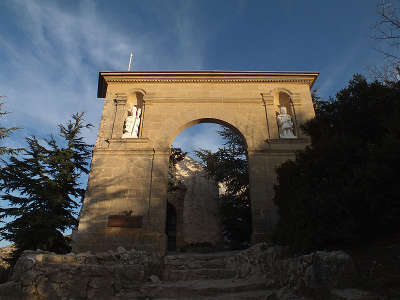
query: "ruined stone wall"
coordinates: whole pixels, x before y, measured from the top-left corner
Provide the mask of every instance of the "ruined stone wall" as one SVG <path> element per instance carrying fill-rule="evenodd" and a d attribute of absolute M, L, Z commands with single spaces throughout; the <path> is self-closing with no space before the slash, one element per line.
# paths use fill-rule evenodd
<path fill-rule="evenodd" d="M 138 288 L 152 276 L 160 276 L 163 268 L 163 261 L 161 257 L 133 249 L 129 251 L 121 247 L 115 251 L 111 251 L 95 254 L 87 253 L 59 255 L 43 251 L 24 251 L 23 255 L 19 258 L 8 281 L 0 286 L 0 300 L 44 300 L 67 299 L 110 299 L 123 293 L 127 290 L 134 290 Z"/>
<path fill-rule="evenodd" d="M 201 164 L 190 157 L 186 156 L 183 160 L 177 163 L 175 177 L 181 182 L 185 188 L 184 197 L 183 195 L 182 226 L 183 246 L 202 244 L 210 244 L 214 246 L 220 246 L 223 241 L 222 233 L 218 210 L 218 187 L 216 182 L 207 176 L 206 172 Z M 181 193 L 175 193 L 176 197 L 181 197 Z"/>

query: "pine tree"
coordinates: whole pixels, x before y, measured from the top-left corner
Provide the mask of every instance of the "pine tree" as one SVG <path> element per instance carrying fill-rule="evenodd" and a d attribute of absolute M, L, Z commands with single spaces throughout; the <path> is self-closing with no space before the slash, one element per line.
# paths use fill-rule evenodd
<path fill-rule="evenodd" d="M 59 138 L 52 136 L 46 139 L 44 145 L 39 142 L 38 138 L 34 136 L 26 138 L 27 146 L 19 156 L 12 155 L 0 172 L 0 187 L 3 192 L 1 197 L 8 205 L 3 204 L 0 210 L 0 218 L 3 223 L 0 232 L 1 237 L 14 243 L 17 249 L 13 256 L 17 258 L 23 250 L 34 250 L 39 249 L 61 253 L 69 252 L 69 238 L 63 235 L 64 231 L 77 226 L 76 208 L 78 208 L 84 196 L 84 191 L 79 180 L 81 175 L 89 173 L 89 162 L 92 146 L 87 144 L 81 135 L 82 129 L 91 127 L 91 124 L 84 124 L 84 113 L 73 115 L 71 120 L 65 124 L 59 124 Z M 4 218 L 12 218 L 7 223 Z"/>
<path fill-rule="evenodd" d="M 18 129 L 18 127 L 14 127 L 8 128 L 1 126 L 0 127 L 0 142 L 1 142 L 6 138 L 10 136 L 14 131 Z M 18 149 L 14 149 L 0 144 L 0 156 L 10 154 L 16 154 L 18 151 Z M 8 113 L 3 111 L 2 110 L 3 103 L 0 103 L 0 117 L 2 117 L 6 115 Z M 3 98 L 5 96 L 0 96 L 0 98 Z"/>

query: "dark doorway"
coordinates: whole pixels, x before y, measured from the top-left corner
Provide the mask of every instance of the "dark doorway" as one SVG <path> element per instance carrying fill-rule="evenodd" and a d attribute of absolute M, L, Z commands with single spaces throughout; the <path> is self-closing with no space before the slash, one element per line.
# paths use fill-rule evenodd
<path fill-rule="evenodd" d="M 177 217 L 176 208 L 171 204 L 167 202 L 167 211 L 166 230 L 166 234 L 168 239 L 167 250 L 170 251 L 176 251 L 176 237 Z"/>

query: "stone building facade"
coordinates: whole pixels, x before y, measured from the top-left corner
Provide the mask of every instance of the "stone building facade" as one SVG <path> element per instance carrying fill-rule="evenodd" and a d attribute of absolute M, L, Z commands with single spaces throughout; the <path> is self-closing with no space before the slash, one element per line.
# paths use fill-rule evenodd
<path fill-rule="evenodd" d="M 168 162 L 171 143 L 180 132 L 191 125 L 208 122 L 224 125 L 240 133 L 247 143 L 252 217 L 253 242 L 267 241 L 278 219 L 277 210 L 273 203 L 273 185 L 276 179 L 275 168 L 283 162 L 294 157 L 296 150 L 303 149 L 310 140 L 301 132 L 300 125 L 315 116 L 310 90 L 319 73 L 309 72 L 219 72 L 199 71 L 195 72 L 103 72 L 99 73 L 98 98 L 104 98 L 104 108 L 92 160 L 85 200 L 81 211 L 78 231 L 74 235 L 74 251 L 103 251 L 121 246 L 128 248 L 140 248 L 161 253 L 166 253 L 167 239 L 165 232 L 167 205 Z M 282 135 L 282 124 L 278 129 L 278 120 L 283 121 L 289 134 Z"/>
<path fill-rule="evenodd" d="M 176 223 L 176 228 L 171 228 L 170 233 L 166 230 L 168 238 L 172 243 L 168 249 L 183 250 L 189 250 L 194 247 L 202 245 L 217 249 L 223 247 L 223 237 L 222 230 L 218 208 L 218 200 L 219 194 L 217 182 L 208 176 L 202 165 L 198 162 L 190 157 L 186 156 L 183 160 L 178 162 L 175 167 L 175 174 L 176 181 L 180 183 L 173 191 L 168 192 L 167 201 L 167 229 L 170 221 L 175 217 Z M 170 236 L 175 234 L 175 248 L 171 240 Z M 171 213 L 168 209 L 168 205 L 173 206 L 169 209 L 176 210 Z"/>

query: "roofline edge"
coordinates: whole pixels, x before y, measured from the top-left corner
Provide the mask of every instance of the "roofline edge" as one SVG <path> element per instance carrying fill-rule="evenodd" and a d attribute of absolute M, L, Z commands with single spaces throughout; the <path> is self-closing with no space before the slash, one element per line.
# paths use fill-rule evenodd
<path fill-rule="evenodd" d="M 105 98 L 107 87 L 107 83 L 104 76 L 111 75 L 117 76 L 136 75 L 144 75 L 183 76 L 193 75 L 202 76 L 212 75 L 227 76 L 241 76 L 245 75 L 256 76 L 267 76 L 290 75 L 297 76 L 301 75 L 310 76 L 314 77 L 310 87 L 311 89 L 314 84 L 320 73 L 320 72 L 281 71 L 129 71 L 131 72 L 100 71 L 99 74 L 98 85 L 97 98 Z"/>

